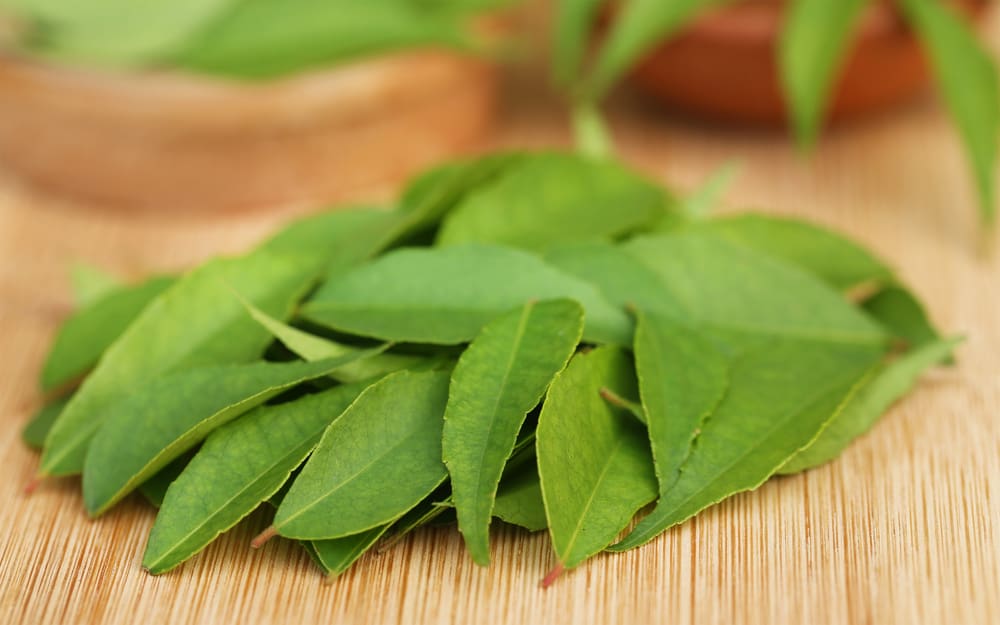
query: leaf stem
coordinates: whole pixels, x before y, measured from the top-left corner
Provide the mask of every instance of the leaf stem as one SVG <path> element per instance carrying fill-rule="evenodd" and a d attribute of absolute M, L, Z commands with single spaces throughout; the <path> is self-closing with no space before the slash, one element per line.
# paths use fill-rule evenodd
<path fill-rule="evenodd" d="M 541 589 L 546 589 L 552 585 L 556 580 L 559 577 L 566 571 L 562 563 L 558 563 L 552 570 L 547 573 L 545 577 L 541 580 L 540 585 Z"/>
<path fill-rule="evenodd" d="M 265 543 L 278 534 L 277 528 L 273 525 L 271 525 L 262 532 L 251 541 L 251 547 L 254 549 L 260 549 Z"/>

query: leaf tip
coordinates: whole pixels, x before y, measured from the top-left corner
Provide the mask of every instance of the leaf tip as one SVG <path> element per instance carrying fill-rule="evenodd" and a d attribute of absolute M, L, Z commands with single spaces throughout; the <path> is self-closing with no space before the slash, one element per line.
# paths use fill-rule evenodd
<path fill-rule="evenodd" d="M 251 547 L 254 549 L 259 549 L 272 538 L 278 534 L 277 528 L 273 525 L 271 525 L 255 537 L 251 542 Z"/>

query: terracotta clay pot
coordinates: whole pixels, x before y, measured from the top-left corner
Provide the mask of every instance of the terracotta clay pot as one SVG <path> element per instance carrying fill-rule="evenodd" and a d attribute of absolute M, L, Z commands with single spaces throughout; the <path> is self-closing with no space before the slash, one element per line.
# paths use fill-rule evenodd
<path fill-rule="evenodd" d="M 166 210 L 228 210 L 285 203 L 321 204 L 348 196 L 352 190 L 397 180 L 450 155 L 476 145 L 491 128 L 497 78 L 493 67 L 481 60 L 446 52 L 417 51 L 396 54 L 266 83 L 239 83 L 204 77 L 165 73 L 110 74 L 51 67 L 27 60 L 0 56 L 0 168 L 15 172 L 42 189 L 94 203 Z"/>
<path fill-rule="evenodd" d="M 783 0 L 745 0 L 708 13 L 652 51 L 634 70 L 630 79 L 640 89 L 669 106 L 716 120 L 773 125 L 782 124 L 786 121 L 786 110 L 780 88 L 776 55 L 783 19 Z M 919 43 L 891 4 L 878 2 L 866 9 L 832 95 L 827 118 L 832 121 L 898 105 L 925 89 L 930 79 L 928 66 Z M 954 5 L 971 17 L 979 17 L 987 7 L 988 0 L 952 0 Z"/>

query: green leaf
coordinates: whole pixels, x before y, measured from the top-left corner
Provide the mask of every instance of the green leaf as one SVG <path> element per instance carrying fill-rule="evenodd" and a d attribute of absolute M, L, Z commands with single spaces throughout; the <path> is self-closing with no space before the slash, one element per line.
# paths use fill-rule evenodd
<path fill-rule="evenodd" d="M 367 384 L 338 387 L 279 405 L 260 407 L 212 432 L 186 469 L 167 491 L 149 538 L 143 558 L 143 566 L 154 575 L 168 571 L 195 554 L 277 492 L 317 444 L 323 432 L 354 400 Z M 317 547 L 317 551 L 329 557 L 333 546 Z"/>
<path fill-rule="evenodd" d="M 443 433 L 443 459 L 449 471 L 459 526 L 470 554 L 478 564 L 489 565 L 489 528 L 494 502 L 504 466 L 513 451 L 518 434 L 528 412 L 538 404 L 554 376 L 564 368 L 574 352 L 582 334 L 584 310 L 575 301 L 552 300 L 528 304 L 502 316 L 485 326 L 462 355 L 452 375 Z"/>
<path fill-rule="evenodd" d="M 334 539 L 303 542 L 307 547 L 314 560 L 329 578 L 334 578 L 346 572 L 355 562 L 378 542 L 389 528 L 390 523 L 355 535 Z"/>
<path fill-rule="evenodd" d="M 590 44 L 594 25 L 600 8 L 603 4 L 602 0 L 557 0 L 553 38 L 553 71 L 556 82 L 564 87 L 574 87 L 579 79 L 584 67 L 585 57 Z"/>
<path fill-rule="evenodd" d="M 40 51 L 48 56 L 81 63 L 117 66 L 135 66 L 157 60 L 181 47 L 209 23 L 222 15 L 237 0 L 113 0 L 62 2 L 58 0 L 15 0 L 25 14 L 41 21 L 41 36 Z"/>
<path fill-rule="evenodd" d="M 426 229 L 438 225 L 443 218 L 458 205 L 471 193 L 500 176 L 510 167 L 531 156 L 527 154 L 513 152 L 493 154 L 469 160 L 465 160 L 448 163 L 432 169 L 412 181 L 404 191 L 398 208 L 410 221 L 414 230 Z"/>
<path fill-rule="evenodd" d="M 38 449 L 43 447 L 45 439 L 53 424 L 70 400 L 70 397 L 55 400 L 45 405 L 36 412 L 22 429 L 22 440 L 29 446 Z"/>
<path fill-rule="evenodd" d="M 213 430 L 282 392 L 309 380 L 326 375 L 346 362 L 360 356 L 352 354 L 344 357 L 312 363 L 277 363 L 261 362 L 244 365 L 226 365 L 193 369 L 157 379 L 105 408 L 105 420 L 88 449 L 83 472 L 84 502 L 90 515 L 99 515 L 172 460 L 201 441 Z"/>
<path fill-rule="evenodd" d="M 312 321 L 344 332 L 388 340 L 440 344 L 454 344 L 471 341 L 484 325 L 499 315 L 532 299 L 571 298 L 582 304 L 588 315 L 583 338 L 588 341 L 627 344 L 631 342 L 631 321 L 624 312 L 608 303 L 592 286 L 549 266 L 531 254 L 497 246 L 467 245 L 435 249 L 407 249 L 390 252 L 369 264 L 330 279 L 302 309 L 303 316 Z"/>
<path fill-rule="evenodd" d="M 666 39 L 701 12 L 734 0 L 629 0 L 619 10 L 605 42 L 601 48 L 594 69 L 590 72 L 586 90 L 589 97 L 598 98 L 611 88 L 638 60 L 661 40 Z"/>
<path fill-rule="evenodd" d="M 640 391 L 661 495 L 665 494 L 676 480 L 679 472 L 703 423 L 716 409 L 729 390 L 729 363 L 725 355 L 711 339 L 702 335 L 697 328 L 680 324 L 668 318 L 638 311 L 634 352 Z"/>
<path fill-rule="evenodd" d="M 275 529 L 283 536 L 311 540 L 336 538 L 357 534 L 394 521 L 420 502 L 447 478 L 447 471 L 441 460 L 441 436 L 448 391 L 449 373 L 437 371 L 416 373 L 405 371 L 392 374 L 367 388 L 326 432 L 279 507 L 274 522 Z"/>
<path fill-rule="evenodd" d="M 192 455 L 190 451 L 179 456 L 139 485 L 137 489 L 150 504 L 157 509 L 161 508 L 167 491 L 172 483 L 180 476 L 191 460 Z"/>
<path fill-rule="evenodd" d="M 862 10 L 867 6 L 866 0 L 793 0 L 789 5 L 780 43 L 778 57 L 781 80 L 787 106 L 799 140 L 804 145 L 811 145 L 818 135 L 837 74 L 847 52 Z"/>
<path fill-rule="evenodd" d="M 170 60 L 183 67 L 197 71 L 249 78 L 267 78 L 402 48 L 429 46 L 465 47 L 469 42 L 461 21 L 447 11 L 439 11 L 416 2 L 372 2 L 360 3 L 350 0 L 242 0 L 222 19 L 218 20 Z"/>
<path fill-rule="evenodd" d="M 649 407 L 650 430 L 655 431 L 654 420 L 671 420 L 697 413 L 701 429 L 674 479 L 661 468 L 660 498 L 655 509 L 639 523 L 627 537 L 611 549 L 621 551 L 639 546 L 668 528 L 735 493 L 756 488 L 779 469 L 791 456 L 810 444 L 839 411 L 878 362 L 882 350 L 869 345 L 785 336 L 767 336 L 755 341 L 743 340 L 738 349 L 728 340 L 718 341 L 732 353 L 727 362 L 728 383 L 722 400 L 712 405 L 722 384 L 718 372 L 713 372 L 716 382 L 694 396 L 672 381 L 661 380 L 659 391 L 665 411 L 660 417 Z M 714 331 L 701 329 L 706 339 L 720 340 Z M 645 388 L 657 381 L 644 379 L 644 396 Z"/>
<path fill-rule="evenodd" d="M 660 298 L 646 296 L 643 300 L 654 305 L 644 310 L 664 314 L 709 329 L 734 335 L 769 335 L 864 345 L 884 346 L 888 338 L 878 324 L 844 300 L 840 294 L 808 274 L 795 267 L 707 233 L 688 231 L 672 234 L 637 238 L 626 244 L 624 249 L 654 272 L 666 297 Z"/>
<path fill-rule="evenodd" d="M 493 516 L 507 523 L 519 526 L 530 531 L 540 531 L 547 527 L 547 522 L 539 475 L 535 465 L 531 464 L 505 477 L 500 484 L 493 507 Z"/>
<path fill-rule="evenodd" d="M 782 465 L 779 474 L 791 474 L 821 465 L 837 457 L 854 439 L 868 431 L 890 406 L 911 390 L 920 376 L 926 369 L 945 362 L 949 359 L 954 348 L 960 343 L 960 339 L 933 340 L 901 356 L 892 362 L 881 365 L 863 384 L 843 408 L 827 425 L 817 439 Z"/>
<path fill-rule="evenodd" d="M 563 568 L 573 568 L 611 543 L 627 525 L 637 511 L 655 497 L 657 489 L 648 443 L 642 427 L 629 416 L 605 402 L 598 393 L 603 386 L 621 387 L 635 384 L 632 368 L 626 355 L 618 349 L 606 347 L 576 356 L 552 384 L 540 416 L 536 436 L 538 468 L 549 529 L 554 549 Z"/>
<path fill-rule="evenodd" d="M 43 367 L 40 383 L 43 390 L 49 392 L 69 385 L 92 369 L 109 346 L 118 338 L 149 303 L 174 283 L 174 277 L 155 277 L 136 285 L 117 287 L 91 302 L 68 319 L 61 326 Z"/>
<path fill-rule="evenodd" d="M 894 336 L 903 340 L 910 346 L 917 347 L 941 340 L 940 334 L 931 323 L 924 308 L 912 293 L 901 286 L 894 285 L 884 288 L 862 302 L 862 307 L 877 320 Z"/>
<path fill-rule="evenodd" d="M 76 263 L 70 268 L 70 280 L 74 298 L 77 308 L 84 308 L 124 286 L 118 278 L 98 267 L 82 263 Z"/>
<path fill-rule="evenodd" d="M 849 239 L 817 226 L 791 218 L 749 214 L 718 218 L 695 224 L 692 228 L 710 232 L 728 241 L 795 265 L 819 278 L 837 290 L 845 290 L 862 285 L 891 283 L 894 279 L 892 270 L 867 250 Z"/>
<path fill-rule="evenodd" d="M 992 224 L 996 216 L 996 174 L 998 147 L 1000 139 L 1000 86 L 996 65 L 987 50 L 977 42 L 975 36 L 951 7 L 935 0 L 902 0 L 900 6 L 915 29 L 928 52 L 945 101 L 957 125 L 974 172 L 983 222 Z"/>
<path fill-rule="evenodd" d="M 344 345 L 306 332 L 273 318 L 251 304 L 245 303 L 249 314 L 292 352 L 308 361 L 314 361 L 360 353 L 365 349 Z M 380 353 L 351 362 L 332 372 L 330 377 L 344 383 L 350 383 L 373 379 L 389 373 L 417 366 L 428 362 L 428 358 L 403 354 Z"/>
<path fill-rule="evenodd" d="M 619 237 L 638 230 L 652 223 L 666 212 L 668 203 L 664 192 L 658 187 L 614 162 L 557 153 L 543 153 L 524 158 L 508 166 L 501 175 L 473 190 L 445 219 L 435 241 L 439 246 L 473 242 L 501 244 L 533 250 L 543 250 L 556 244 L 576 241 Z"/>
<path fill-rule="evenodd" d="M 165 374 L 198 366 L 244 362 L 257 358 L 269 341 L 269 333 L 248 316 L 240 300 L 250 302 L 272 316 L 285 318 L 313 281 L 326 272 L 359 262 L 388 244 L 397 230 L 397 219 L 389 212 L 373 210 L 354 210 L 314 216 L 293 224 L 251 253 L 239 258 L 212 260 L 184 276 L 153 300 L 106 352 L 52 428 L 43 453 L 40 470 L 42 475 L 66 475 L 80 473 L 90 439 L 103 422 L 106 406 L 135 387 Z"/>
<path fill-rule="evenodd" d="M 634 307 L 646 309 L 670 308 L 672 300 L 669 293 L 664 288 L 658 275 L 621 246 L 602 242 L 586 242 L 561 245 L 548 250 L 544 257 L 546 263 L 595 286 L 608 301 L 619 307 Z M 679 307 L 676 314 L 681 314 Z"/>

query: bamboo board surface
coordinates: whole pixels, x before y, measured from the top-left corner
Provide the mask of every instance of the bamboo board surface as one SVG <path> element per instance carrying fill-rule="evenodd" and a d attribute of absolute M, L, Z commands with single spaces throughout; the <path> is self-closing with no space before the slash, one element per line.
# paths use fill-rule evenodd
<path fill-rule="evenodd" d="M 139 561 L 154 512 L 135 496 L 96 522 L 85 519 L 77 479 L 48 481 L 30 498 L 20 492 L 36 469 L 37 456 L 20 443 L 19 428 L 40 401 L 34 381 L 58 321 L 70 310 L 67 263 L 83 259 L 134 278 L 155 270 L 177 269 L 217 252 L 242 250 L 299 208 L 239 215 L 158 217 L 76 206 L 34 194 L 0 172 L 0 467 L 0 623 L 481 623 L 897 624 L 986 624 L 1000 621 L 1000 241 L 991 259 L 978 255 L 972 191 L 952 129 L 931 99 L 889 117 L 834 130 L 811 160 L 804 160 L 783 136 L 767 132 L 715 129 L 665 117 L 633 98 L 621 97 L 610 108 L 621 152 L 642 170 L 685 190 L 733 155 L 742 160 L 742 173 L 727 195 L 727 204 L 804 217 L 845 231 L 882 254 L 928 303 L 932 317 L 947 331 L 967 335 L 956 369 L 937 371 L 835 462 L 799 476 L 772 480 L 755 492 L 738 495 L 636 551 L 598 557 L 542 592 L 537 582 L 555 562 L 545 537 L 499 527 L 494 535 L 492 568 L 480 569 L 464 554 L 457 530 L 421 530 L 386 554 L 365 556 L 351 572 L 327 585 L 296 545 L 276 539 L 259 552 L 249 550 L 249 539 L 269 522 L 258 512 L 182 568 L 156 579 L 142 572 Z M 508 146 L 566 144 L 567 132 L 557 103 L 512 97 L 506 104 L 506 128 L 498 143 Z M 538 94 L 537 78 L 514 77 L 513 83 Z M 372 194 L 391 194 L 389 183 Z"/>

